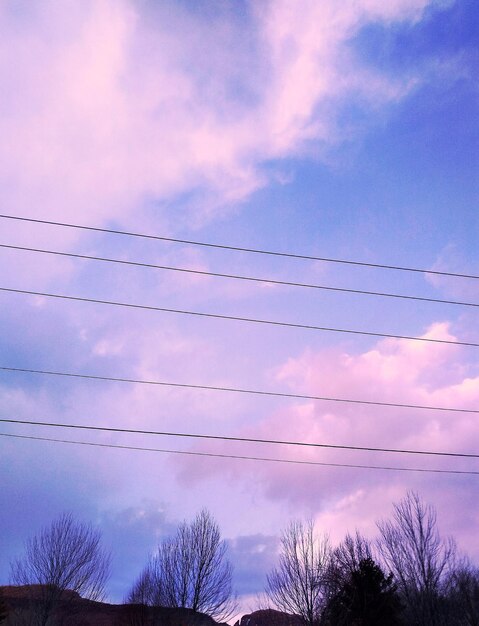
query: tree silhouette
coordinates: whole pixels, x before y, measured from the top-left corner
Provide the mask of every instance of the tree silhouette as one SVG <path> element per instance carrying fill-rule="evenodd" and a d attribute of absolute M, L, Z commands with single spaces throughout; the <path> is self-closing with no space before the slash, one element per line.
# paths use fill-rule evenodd
<path fill-rule="evenodd" d="M 73 596 L 70 592 L 75 592 L 83 597 L 93 600 L 101 600 L 104 595 L 104 587 L 109 574 L 110 556 L 100 547 L 101 535 L 90 524 L 77 523 L 70 514 L 63 514 L 48 527 L 43 529 L 40 534 L 28 540 L 25 545 L 25 556 L 12 563 L 12 582 L 18 585 L 37 585 L 34 589 L 35 598 L 31 605 L 35 607 L 39 624 L 45 626 L 51 614 L 62 604 L 70 602 Z"/>
<path fill-rule="evenodd" d="M 202 510 L 191 523 L 184 522 L 179 527 L 175 536 L 160 543 L 157 554 L 151 559 L 135 584 L 128 597 L 129 602 L 157 606 L 189 608 L 196 612 L 203 612 L 218 620 L 226 620 L 235 612 L 236 604 L 232 590 L 232 566 L 226 558 L 226 544 L 221 539 L 219 527 L 208 511 Z"/>
<path fill-rule="evenodd" d="M 278 568 L 273 569 L 267 578 L 266 594 L 273 605 L 281 611 L 299 615 L 308 626 L 314 626 L 320 623 L 327 603 L 329 587 L 329 578 L 331 562 L 331 552 L 328 537 L 316 535 L 312 520 L 306 523 L 296 521 L 290 524 L 281 537 L 281 551 Z"/>
<path fill-rule="evenodd" d="M 359 564 L 366 559 L 373 559 L 372 547 L 371 542 L 356 531 L 355 535 L 347 534 L 343 541 L 333 550 L 329 577 L 330 583 L 331 595 L 338 593 L 345 583 L 349 581 L 352 573 L 359 568 Z"/>
<path fill-rule="evenodd" d="M 456 561 L 456 548 L 452 539 L 442 539 L 438 531 L 436 521 L 436 513 L 433 507 L 424 504 L 416 493 L 411 492 L 399 503 L 394 505 L 393 520 L 383 521 L 378 524 L 381 535 L 378 545 L 384 564 L 393 574 L 405 606 L 407 624 L 425 626 L 438 626 L 443 624 L 443 592 L 450 572 L 454 570 Z"/>
<path fill-rule="evenodd" d="M 354 626 L 395 626 L 400 624 L 399 616 L 402 608 L 398 593 L 391 574 L 386 577 L 381 569 L 372 558 L 367 558 L 360 561 L 357 568 L 352 571 L 342 587 L 331 600 L 327 612 L 329 624 L 337 626 L 348 626 L 354 624 Z"/>
<path fill-rule="evenodd" d="M 451 624 L 455 624 L 467 626 L 479 626 L 479 569 L 474 567 L 465 557 L 450 575 L 447 586 L 447 602 Z"/>

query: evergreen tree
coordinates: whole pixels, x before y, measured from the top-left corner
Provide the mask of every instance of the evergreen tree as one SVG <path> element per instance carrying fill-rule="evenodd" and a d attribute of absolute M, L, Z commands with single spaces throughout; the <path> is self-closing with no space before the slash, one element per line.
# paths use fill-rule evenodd
<path fill-rule="evenodd" d="M 360 561 L 357 568 L 352 571 L 339 590 L 331 599 L 328 612 L 329 623 L 338 626 L 388 626 L 396 626 L 400 624 L 400 614 L 402 609 L 398 593 L 391 574 L 387 578 L 381 569 L 372 558 L 365 558 Z"/>

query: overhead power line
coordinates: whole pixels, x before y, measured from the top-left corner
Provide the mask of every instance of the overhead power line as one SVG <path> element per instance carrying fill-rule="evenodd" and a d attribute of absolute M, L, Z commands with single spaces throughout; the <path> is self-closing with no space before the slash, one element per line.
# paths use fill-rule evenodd
<path fill-rule="evenodd" d="M 0 436 L 21 439 L 89 446 L 105 448 L 151 452 L 181 455 L 228 459 L 245 460 L 288 464 L 343 468 L 411 472 L 464 475 L 479 475 L 479 471 L 435 469 L 431 468 L 418 468 L 370 465 L 335 463 L 297 460 L 277 458 L 236 455 L 191 451 L 164 449 L 135 446 L 69 440 L 23 435 L 19 435 L 8 433 L 0 433 Z"/>
<path fill-rule="evenodd" d="M 441 271 L 406 266 L 392 265 L 317 256 L 244 247 L 168 237 L 121 230 L 96 227 L 56 221 L 30 218 L 4 214 L 0 214 L 0 218 L 32 223 L 36 223 L 104 233 L 114 234 L 182 244 L 200 246 L 210 248 L 266 255 L 342 264 L 400 271 L 421 273 L 460 278 L 479 279 L 479 275 Z"/>
<path fill-rule="evenodd" d="M 208 318 L 277 326 L 326 332 L 332 332 L 375 337 L 399 339 L 431 343 L 455 345 L 474 347 L 479 347 L 478 343 L 402 335 L 329 327 L 318 326 L 314 325 L 236 316 L 168 308 L 155 306 L 98 299 L 28 290 L 0 287 L 0 291 L 66 300 L 99 304 L 128 308 L 162 312 Z"/>
<path fill-rule="evenodd" d="M 479 409 L 473 409 L 412 404 L 376 401 L 346 398 L 342 398 L 291 393 L 218 386 L 150 380 L 95 375 L 91 374 L 54 371 L 12 367 L 0 366 L 1 371 L 57 376 L 93 380 L 169 387 L 213 391 L 217 391 L 297 399 L 301 399 L 354 404 L 411 409 L 415 409 L 478 414 Z"/>
<path fill-rule="evenodd" d="M 163 265 L 105 257 L 95 256 L 29 247 L 4 244 L 0 244 L 0 248 L 38 253 L 85 260 L 98 261 L 137 267 L 171 271 L 203 276 L 224 278 L 273 285 L 295 287 L 371 296 L 384 297 L 442 304 L 475 307 L 479 307 L 479 303 L 449 300 L 404 294 L 347 288 L 281 280 L 277 279 L 248 276 L 216 272 L 173 266 Z"/>
<path fill-rule="evenodd" d="M 99 432 L 106 432 L 182 438 L 212 440 L 232 442 L 263 444 L 328 449 L 369 452 L 374 452 L 447 457 L 462 458 L 479 458 L 479 454 L 471 453 L 465 453 L 389 448 L 331 444 L 298 441 L 219 435 L 150 430 L 125 428 L 49 422 L 3 418 L 0 418 L 0 422 L 25 425 L 83 430 Z"/>

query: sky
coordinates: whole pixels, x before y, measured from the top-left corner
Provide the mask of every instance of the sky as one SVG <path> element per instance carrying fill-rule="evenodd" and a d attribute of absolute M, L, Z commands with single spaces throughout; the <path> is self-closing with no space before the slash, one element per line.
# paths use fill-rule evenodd
<path fill-rule="evenodd" d="M 479 11 L 476 0 L 281 0 L 258 2 L 153 0 L 5 1 L 0 4 L 0 196 L 3 215 L 155 235 L 184 243 L 0 218 L 0 244 L 217 273 L 459 302 L 451 304 L 248 281 L 0 247 L 0 288 L 371 333 L 359 334 L 246 322 L 0 291 L 0 367 L 27 369 L 389 403 L 479 410 L 479 347 L 478 322 L 478 288 L 478 279 L 373 267 L 384 265 L 479 276 L 479 114 L 477 82 Z M 393 505 L 412 489 L 437 509 L 441 533 L 454 536 L 460 549 L 479 563 L 477 475 L 399 471 L 282 463 L 98 447 L 0 436 L 0 584 L 9 582 L 9 561 L 22 554 L 24 541 L 65 511 L 98 527 L 113 557 L 108 599 L 121 602 L 158 543 L 205 506 L 214 515 L 229 546 L 241 609 L 252 610 L 278 554 L 278 536 L 291 519 L 310 519 L 336 543 L 355 528 L 374 539 L 377 521 L 391 515 Z M 477 414 L 271 396 L 85 379 L 0 370 L 0 418 L 340 445 L 478 454 Z M 2 422 L 0 433 L 166 450 L 403 468 L 479 471 L 478 460 L 72 430 Z M 187 241 L 360 262 L 368 266 L 190 245 Z"/>

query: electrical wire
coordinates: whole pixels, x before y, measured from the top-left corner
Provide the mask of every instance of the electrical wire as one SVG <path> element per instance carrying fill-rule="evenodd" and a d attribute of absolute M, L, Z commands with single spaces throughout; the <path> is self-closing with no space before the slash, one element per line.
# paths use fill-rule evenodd
<path fill-rule="evenodd" d="M 309 255 L 243 247 L 167 237 L 121 230 L 96 227 L 56 221 L 30 218 L 5 214 L 0 214 L 0 218 L 62 227 L 141 238 L 218 249 L 274 256 L 326 262 L 332 263 L 409 272 L 423 273 L 433 275 L 446 276 L 458 278 L 479 279 L 479 275 L 449 272 L 404 266 L 391 265 L 333 258 L 321 257 Z"/>
<path fill-rule="evenodd" d="M 413 450 L 409 449 L 386 448 L 331 444 L 258 438 L 177 432 L 148 430 L 113 427 L 47 422 L 32 420 L 24 420 L 9 418 L 0 418 L 0 423 L 8 423 L 26 425 L 83 430 L 101 432 L 109 432 L 127 434 L 134 434 L 183 438 L 212 440 L 233 442 L 291 446 L 330 449 L 335 449 L 366 452 L 373 452 L 449 457 L 460 458 L 479 458 L 479 454 L 436 451 Z"/>
<path fill-rule="evenodd" d="M 293 328 L 327 332 L 331 332 L 385 338 L 390 338 L 432 343 L 464 346 L 473 347 L 479 347 L 478 343 L 402 335 L 365 331 L 327 327 L 305 324 L 262 319 L 193 311 L 139 304 L 105 300 L 76 296 L 2 287 L 0 287 L 0 291 L 12 293 L 31 295 L 74 301 L 108 305 L 113 306 L 185 315 L 200 317 L 226 320 Z"/>
<path fill-rule="evenodd" d="M 432 303 L 472 307 L 479 307 L 479 303 L 450 300 L 403 294 L 338 287 L 265 278 L 223 273 L 173 266 L 162 265 L 104 257 L 95 256 L 21 246 L 5 244 L 0 244 L 0 248 L 46 254 L 77 259 L 105 262 L 130 266 L 185 273 L 197 275 L 246 281 L 264 284 L 304 288 L 351 294 L 393 298 Z"/>
<path fill-rule="evenodd" d="M 386 407 L 454 412 L 474 414 L 479 414 L 479 409 L 473 409 L 399 403 L 321 396 L 291 393 L 218 386 L 171 382 L 154 380 L 135 379 L 79 373 L 65 372 L 14 367 L 0 366 L 0 371 L 67 377 L 92 380 L 127 383 L 190 389 L 248 394 L 296 399 L 301 399 L 343 403 L 359 404 Z"/>
<path fill-rule="evenodd" d="M 434 473 L 439 474 L 472 475 L 479 475 L 479 471 L 434 469 L 435 468 L 417 468 L 352 464 L 322 462 L 251 456 L 222 454 L 194 451 L 173 450 L 114 444 L 105 444 L 101 443 L 69 440 L 4 433 L 0 433 L 0 436 L 7 437 L 48 442 L 62 443 L 106 448 L 153 452 L 181 455 L 206 457 L 226 459 L 234 459 L 301 465 L 344 468 L 378 470 L 406 472 Z"/>

